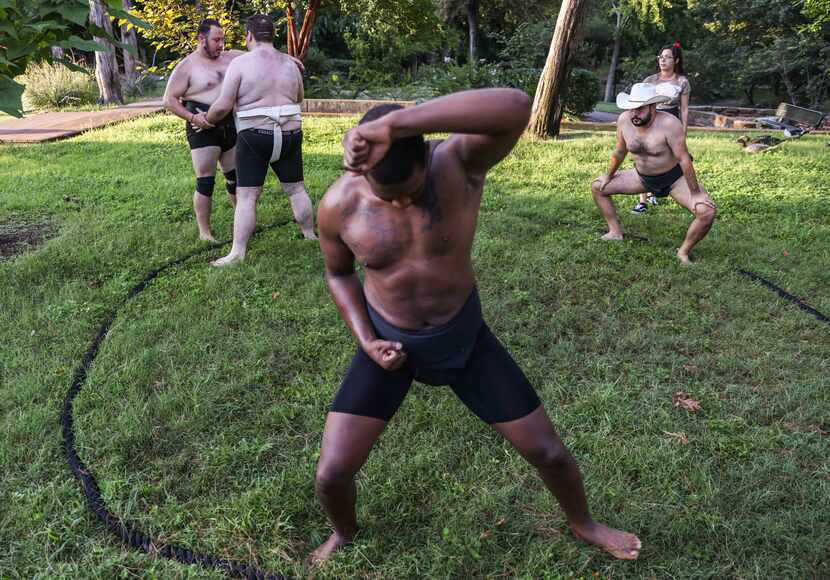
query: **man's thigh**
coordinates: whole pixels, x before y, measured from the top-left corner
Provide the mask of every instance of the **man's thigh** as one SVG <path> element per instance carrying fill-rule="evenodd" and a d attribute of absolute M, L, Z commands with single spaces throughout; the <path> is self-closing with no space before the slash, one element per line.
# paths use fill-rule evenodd
<path fill-rule="evenodd" d="M 206 177 L 215 175 L 217 162 L 219 161 L 221 153 L 220 147 L 216 146 L 207 146 L 191 150 L 191 156 L 194 172 L 197 177 Z"/>
<path fill-rule="evenodd" d="M 693 214 L 696 214 L 701 204 L 711 204 L 711 207 L 715 207 L 714 202 L 703 185 L 699 183 L 700 191 L 703 197 L 697 196 L 693 202 L 691 192 L 685 177 L 680 178 L 673 184 L 670 195 L 677 203 L 685 208 Z"/>
<path fill-rule="evenodd" d="M 540 406 L 541 402 L 525 375 L 512 357 L 485 323 L 480 332 L 474 349 L 464 369 L 453 381 L 450 386 L 462 402 L 477 416 L 488 424 L 512 421 L 527 415 Z"/>
<path fill-rule="evenodd" d="M 647 191 L 635 169 L 618 171 L 613 178 L 608 183 L 602 192 L 607 195 L 628 194 L 639 194 Z"/>
<path fill-rule="evenodd" d="M 219 158 L 219 163 L 222 171 L 226 173 L 236 168 L 236 145 L 230 149 L 224 152 L 222 152 Z"/>

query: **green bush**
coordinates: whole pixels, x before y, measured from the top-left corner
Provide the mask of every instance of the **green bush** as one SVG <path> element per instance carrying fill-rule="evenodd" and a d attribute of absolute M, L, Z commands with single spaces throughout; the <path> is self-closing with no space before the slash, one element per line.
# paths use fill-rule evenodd
<path fill-rule="evenodd" d="M 600 97 L 599 92 L 599 81 L 597 76 L 592 72 L 585 69 L 575 68 L 570 71 L 567 85 L 563 101 L 565 113 L 571 116 L 578 117 L 593 110 Z"/>
<path fill-rule="evenodd" d="M 91 73 L 71 70 L 63 65 L 50 63 L 43 61 L 30 64 L 26 71 L 22 81 L 25 86 L 24 99 L 28 107 L 40 109 L 45 108 L 50 109 L 87 104 L 96 102 L 98 95 L 97 86 Z"/>

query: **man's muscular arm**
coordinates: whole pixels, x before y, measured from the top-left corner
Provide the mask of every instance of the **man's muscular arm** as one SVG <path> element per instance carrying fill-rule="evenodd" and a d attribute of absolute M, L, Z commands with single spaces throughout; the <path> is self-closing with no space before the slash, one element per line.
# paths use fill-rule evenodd
<path fill-rule="evenodd" d="M 318 210 L 318 225 L 320 236 L 320 244 L 325 266 L 325 277 L 328 288 L 342 318 L 363 350 L 378 364 L 388 370 L 397 370 L 407 358 L 400 343 L 378 339 L 368 316 L 363 289 L 354 267 L 354 254 L 340 237 L 342 209 L 338 201 L 342 202 L 343 196 L 340 190 L 343 186 L 341 177 L 330 189 L 322 200 Z"/>
<path fill-rule="evenodd" d="M 189 84 L 189 64 L 187 58 L 176 65 L 167 84 L 164 95 L 164 105 L 167 110 L 185 120 L 191 122 L 194 114 L 186 109 L 182 104 L 181 100 L 187 91 Z"/>
<path fill-rule="evenodd" d="M 481 89 L 461 92 L 437 98 L 415 107 L 395 111 L 377 120 L 359 126 L 348 133 L 344 142 L 346 149 L 346 167 L 351 171 L 364 173 L 373 167 L 386 153 L 393 140 L 426 133 L 445 132 L 456 133 L 446 143 L 457 152 L 460 159 L 469 172 L 483 174 L 508 154 L 526 127 L 530 113 L 530 100 L 525 92 L 514 89 Z"/>
<path fill-rule="evenodd" d="M 623 163 L 628 151 L 626 143 L 622 133 L 622 119 L 617 121 L 616 138 L 616 142 L 615 149 L 612 154 L 609 166 L 607 173 L 599 178 L 601 191 L 613 178 L 620 165 Z"/>
<path fill-rule="evenodd" d="M 232 111 L 237 99 L 237 95 L 241 80 L 241 74 L 239 70 L 239 59 L 234 59 L 229 66 L 222 84 L 221 92 L 219 97 L 211 106 L 206 115 L 207 121 L 214 124 L 226 117 Z"/>
<path fill-rule="evenodd" d="M 692 162 L 686 144 L 685 132 L 681 123 L 675 121 L 669 124 L 666 138 L 668 144 L 679 163 L 685 177 L 691 193 L 693 196 L 701 194 L 700 188 Z"/>

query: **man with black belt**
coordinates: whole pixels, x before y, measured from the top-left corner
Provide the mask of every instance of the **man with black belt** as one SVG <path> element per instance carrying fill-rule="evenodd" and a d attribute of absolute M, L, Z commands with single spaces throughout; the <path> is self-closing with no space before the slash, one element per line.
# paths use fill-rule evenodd
<path fill-rule="evenodd" d="M 228 115 L 212 124 L 206 123 L 202 115 L 219 96 L 223 79 L 232 60 L 244 53 L 238 50 L 224 51 L 224 33 L 219 22 L 213 19 L 204 19 L 198 27 L 198 48 L 175 67 L 168 82 L 164 97 L 165 108 L 186 121 L 186 133 L 191 152 L 192 165 L 196 176 L 196 187 L 193 196 L 193 205 L 199 231 L 199 238 L 206 241 L 215 241 L 211 233 L 210 222 L 217 161 L 225 175 L 225 183 L 231 204 L 236 206 L 236 174 L 235 155 L 236 133 L 233 116 Z"/>
<path fill-rule="evenodd" d="M 306 239 L 317 239 L 314 233 L 312 203 L 304 187 L 302 154 L 301 103 L 303 99 L 303 79 L 293 59 L 273 47 L 274 27 L 272 17 L 265 15 L 254 15 L 246 22 L 246 38 L 248 52 L 233 61 L 223 82 L 220 95 L 207 112 L 204 119 L 210 124 L 217 124 L 235 108 L 238 137 L 236 153 L 238 196 L 235 212 L 233 245 L 228 255 L 213 262 L 214 266 L 220 267 L 244 260 L 248 241 L 256 225 L 256 206 L 269 166 L 274 170 L 290 200 L 295 219 Z"/>
<path fill-rule="evenodd" d="M 685 130 L 681 122 L 671 114 L 657 111 L 656 104 L 668 101 L 669 97 L 657 93 L 654 85 L 639 83 L 632 86 L 631 94 L 619 93 L 616 106 L 626 110 L 618 117 L 616 134 L 617 142 L 607 173 L 594 180 L 591 187 L 594 200 L 608 225 L 608 232 L 600 238 L 607 241 L 624 239 L 611 196 L 618 194 L 637 194 L 649 192 L 658 197 L 670 196 L 695 216 L 676 255 L 683 265 L 691 264 L 689 252 L 708 232 L 716 216 L 716 206 L 697 178 L 686 144 Z M 629 150 L 633 155 L 635 169 L 617 172 Z"/>
<path fill-rule="evenodd" d="M 466 407 L 502 434 L 535 469 L 548 489 L 555 495 L 575 535 L 623 559 L 636 559 L 641 546 L 637 536 L 596 523 L 589 513 L 579 468 L 553 428 L 540 399 L 517 364 L 484 322 L 471 257 L 471 253 L 486 173 L 510 152 L 526 127 L 531 105 L 526 92 L 510 89 L 487 89 L 451 94 L 409 109 L 389 104 L 371 109 L 344 139 L 346 173 L 332 185 L 319 205 L 318 220 L 328 288 L 343 319 L 359 345 L 326 419 L 316 477 L 316 492 L 334 529 L 330 537 L 311 554 L 311 562 L 325 560 L 352 541 L 357 530 L 355 476 L 368 457 L 369 452 L 408 393 L 413 379 L 433 385 L 449 385 Z M 424 133 L 454 133 L 446 140 L 425 142 Z M 363 284 L 355 271 L 357 261 L 365 274 Z"/>

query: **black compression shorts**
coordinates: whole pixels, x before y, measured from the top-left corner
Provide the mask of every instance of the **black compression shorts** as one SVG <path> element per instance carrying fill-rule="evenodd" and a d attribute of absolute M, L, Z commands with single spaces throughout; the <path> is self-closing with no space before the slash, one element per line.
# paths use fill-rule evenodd
<path fill-rule="evenodd" d="M 254 128 L 241 131 L 238 135 L 238 143 L 236 151 L 237 181 L 238 187 L 259 187 L 263 185 L 266 177 L 269 165 L 277 175 L 281 183 L 295 183 L 303 181 L 303 171 L 302 148 L 303 133 L 301 129 L 282 132 L 282 149 L 279 159 L 271 163 L 270 159 L 272 154 L 274 141 L 273 130 Z"/>
<path fill-rule="evenodd" d="M 421 332 L 398 329 L 390 337 L 373 323 L 379 338 L 401 341 L 408 356 L 404 366 L 396 371 L 386 371 L 376 363 L 359 347 L 331 406 L 331 411 L 372 417 L 389 421 L 402 403 L 414 380 L 433 385 L 448 384 L 461 401 L 475 414 L 487 423 L 507 422 L 524 417 L 539 407 L 540 400 L 522 371 L 481 318 L 477 292 L 474 291 L 460 313 L 446 325 Z M 367 303 L 373 321 L 377 321 L 379 316 Z M 384 321 L 384 328 L 395 328 Z M 426 346 L 431 344 L 437 346 L 430 351 Z M 475 332 L 469 333 L 471 328 L 478 328 Z"/>
<path fill-rule="evenodd" d="M 188 142 L 191 150 L 211 146 L 219 147 L 223 153 L 233 148 L 236 143 L 237 137 L 233 115 L 229 114 L 225 118 L 218 122 L 214 128 L 199 130 L 189 122 L 186 122 L 186 133 Z M 187 110 L 193 113 L 201 112 L 207 112 L 210 106 L 196 101 L 183 101 L 183 104 Z"/>

